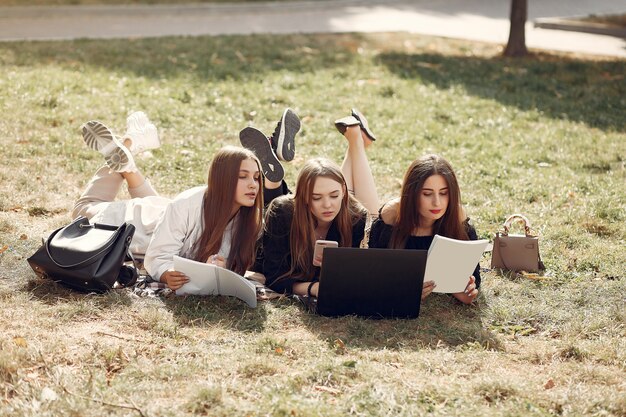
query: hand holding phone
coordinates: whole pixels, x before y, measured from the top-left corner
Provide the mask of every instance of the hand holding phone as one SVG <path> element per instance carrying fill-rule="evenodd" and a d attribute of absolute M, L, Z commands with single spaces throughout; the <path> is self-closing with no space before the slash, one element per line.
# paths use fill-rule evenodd
<path fill-rule="evenodd" d="M 321 266 L 322 262 L 323 254 L 323 249 L 326 247 L 338 247 L 338 242 L 334 241 L 324 240 L 316 240 L 313 258 L 313 266 Z"/>

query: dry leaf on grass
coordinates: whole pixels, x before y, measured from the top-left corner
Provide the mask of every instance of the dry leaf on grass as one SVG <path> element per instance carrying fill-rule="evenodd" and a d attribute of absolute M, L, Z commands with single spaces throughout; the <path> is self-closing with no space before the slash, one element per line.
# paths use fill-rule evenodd
<path fill-rule="evenodd" d="M 341 393 L 341 391 L 337 389 L 325 386 L 316 385 L 314 388 L 315 390 L 329 393 L 333 395 L 336 395 Z"/>
<path fill-rule="evenodd" d="M 544 385 L 544 389 L 548 390 L 553 388 L 554 386 L 555 388 L 555 384 L 552 378 L 550 378 Z"/>
<path fill-rule="evenodd" d="M 22 337 L 14 337 L 13 341 L 17 346 L 26 348 L 27 347 L 28 347 L 27 341 Z"/>

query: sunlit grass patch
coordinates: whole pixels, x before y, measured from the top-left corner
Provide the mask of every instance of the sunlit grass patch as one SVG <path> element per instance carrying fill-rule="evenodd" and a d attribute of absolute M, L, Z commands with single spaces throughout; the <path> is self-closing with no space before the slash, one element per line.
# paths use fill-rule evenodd
<path fill-rule="evenodd" d="M 624 62 L 557 55 L 537 55 L 518 62 L 500 58 L 497 46 L 402 34 L 346 35 L 238 36 L 101 41 L 0 43 L 0 147 L 4 158 L 0 170 L 0 323 L 6 331 L 0 338 L 0 392 L 5 393 L 0 415 L 32 415 L 38 402 L 40 415 L 139 415 L 236 415 L 335 416 L 352 415 L 623 415 L 624 325 L 626 206 L 626 136 Z M 331 123 L 355 106 L 365 113 L 379 139 L 367 154 L 383 201 L 398 194 L 404 170 L 415 157 L 427 152 L 441 153 L 455 166 L 465 207 L 481 237 L 491 239 L 509 213 L 520 212 L 530 217 L 547 270 L 539 277 L 489 270 L 489 254 L 482 261 L 483 289 L 476 305 L 468 308 L 446 295 L 434 294 L 422 303 L 419 320 L 366 320 L 358 317 L 324 318 L 311 315 L 290 298 L 260 303 L 256 310 L 227 297 L 177 297 L 139 298 L 122 289 L 103 295 L 80 294 L 34 276 L 25 261 L 49 231 L 68 223 L 71 207 L 94 171 L 102 164 L 101 156 L 83 146 L 80 123 L 96 118 L 122 134 L 128 112 L 143 109 L 159 128 L 163 147 L 136 161 L 160 192 L 167 197 L 206 181 L 208 161 L 219 146 L 238 144 L 238 131 L 250 124 L 269 134 L 285 106 L 293 107 L 303 120 L 294 163 L 285 165 L 287 182 L 291 185 L 306 158 L 323 155 L 341 162 L 346 145 Z"/>

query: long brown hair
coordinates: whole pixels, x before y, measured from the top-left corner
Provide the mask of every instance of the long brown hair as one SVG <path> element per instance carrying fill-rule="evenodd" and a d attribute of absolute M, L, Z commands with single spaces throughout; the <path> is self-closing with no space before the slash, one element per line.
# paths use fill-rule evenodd
<path fill-rule="evenodd" d="M 448 188 L 449 200 L 447 208 L 443 216 L 433 224 L 433 234 L 438 234 L 451 238 L 462 240 L 470 239 L 460 218 L 460 191 L 455 173 L 448 161 L 438 155 L 430 154 L 417 159 L 409 167 L 405 174 L 402 187 L 398 221 L 394 228 L 389 244 L 389 248 L 404 248 L 409 237 L 415 228 L 420 227 L 419 214 L 419 197 L 425 181 L 432 175 L 441 175 L 446 181 Z"/>
<path fill-rule="evenodd" d="M 345 179 L 338 165 L 329 159 L 323 158 L 316 158 L 307 161 L 300 171 L 296 185 L 296 191 L 293 199 L 293 218 L 291 223 L 290 236 L 291 266 L 290 271 L 284 275 L 306 280 L 314 279 L 315 269 L 312 263 L 314 247 L 316 239 L 315 228 L 318 222 L 311 209 L 313 191 L 317 178 L 324 177 L 335 181 L 342 185 L 343 195 L 339 212 L 333 221 L 338 229 L 340 236 L 339 247 L 352 247 L 352 229 L 354 224 L 367 213 L 364 207 L 353 197 L 348 193 Z"/>
<path fill-rule="evenodd" d="M 203 230 L 198 240 L 194 246 L 194 260 L 205 263 L 210 255 L 217 254 L 221 246 L 224 232 L 230 220 L 236 192 L 242 160 L 250 159 L 255 162 L 260 172 L 260 164 L 255 154 L 246 149 L 232 146 L 227 146 L 218 151 L 210 165 L 207 182 L 207 188 L 204 195 L 202 212 L 203 224 Z M 259 190 L 254 206 L 238 208 L 233 229 L 230 254 L 226 262 L 226 267 L 235 272 L 242 274 L 254 263 L 256 243 L 262 226 L 262 218 L 263 198 L 262 181 L 259 181 Z"/>

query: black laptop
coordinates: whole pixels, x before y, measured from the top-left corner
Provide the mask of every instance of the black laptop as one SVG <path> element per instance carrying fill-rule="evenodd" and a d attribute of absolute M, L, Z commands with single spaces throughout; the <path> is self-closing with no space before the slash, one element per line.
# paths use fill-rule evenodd
<path fill-rule="evenodd" d="M 416 318 L 419 314 L 422 288 L 427 255 L 426 250 L 383 249 L 335 248 L 325 248 L 324 252 L 316 309 L 317 314 L 328 316 L 356 315 L 374 318 Z"/>

